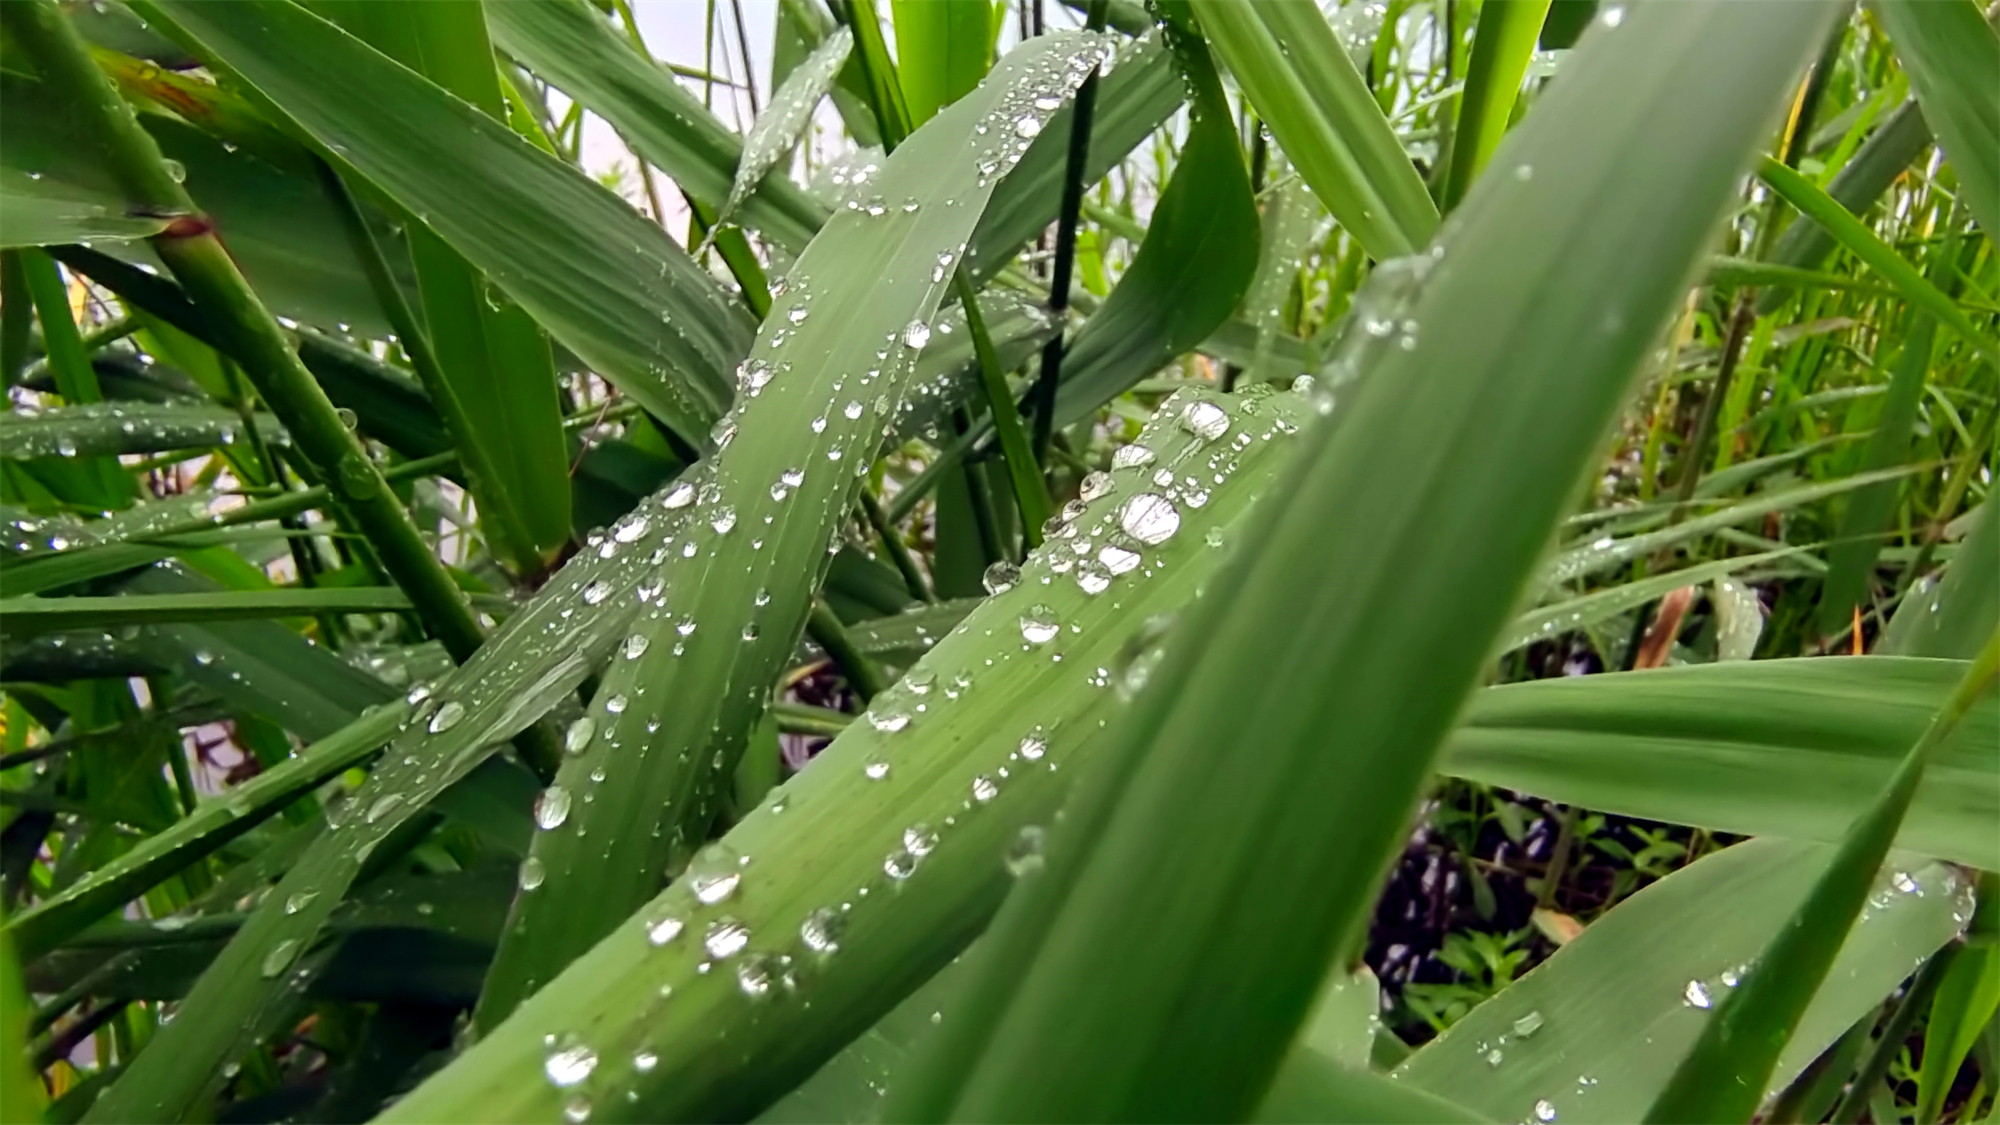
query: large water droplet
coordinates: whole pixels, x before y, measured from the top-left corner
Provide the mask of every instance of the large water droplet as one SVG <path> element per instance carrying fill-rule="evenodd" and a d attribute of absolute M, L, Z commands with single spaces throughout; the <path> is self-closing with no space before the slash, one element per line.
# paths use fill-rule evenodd
<path fill-rule="evenodd" d="M 544 882 L 546 871 L 542 859 L 532 855 L 523 860 L 518 870 L 518 886 L 523 891 L 534 891 Z"/>
<path fill-rule="evenodd" d="M 1108 472 L 1094 471 L 1085 476 L 1080 485 L 1079 495 L 1081 500 L 1087 503 L 1109 494 L 1115 490 L 1115 482 Z"/>
<path fill-rule="evenodd" d="M 1550 1101 L 1543 1099 L 1535 1102 L 1533 1109 L 1534 1115 L 1539 1122 L 1547 1123 L 1556 1121 L 1557 1110 Z"/>
<path fill-rule="evenodd" d="M 1697 979 L 1690 979 L 1685 986 L 1683 993 L 1684 1002 L 1687 1006 L 1700 1009 L 1709 1009 L 1712 1005 L 1712 998 L 1705 984 Z"/>
<path fill-rule="evenodd" d="M 1008 560 L 1001 560 L 993 563 L 986 570 L 982 578 L 982 584 L 990 596 L 1006 592 L 1019 583 L 1021 576 L 1020 568 Z"/>
<path fill-rule="evenodd" d="M 694 502 L 696 495 L 696 490 L 692 482 L 682 481 L 675 484 L 667 493 L 662 502 L 663 507 L 672 510 L 684 508 Z"/>
<path fill-rule="evenodd" d="M 653 945 L 658 946 L 668 944 L 680 936 L 685 927 L 684 920 L 677 915 L 670 912 L 664 912 L 648 922 L 646 926 L 647 940 Z"/>
<path fill-rule="evenodd" d="M 742 922 L 732 917 L 724 917 L 713 922 L 706 931 L 703 941 L 704 948 L 713 959 L 725 960 L 742 951 L 749 941 L 750 932 Z"/>
<path fill-rule="evenodd" d="M 807 948 L 819 954 L 826 955 L 837 952 L 840 938 L 845 926 L 845 918 L 835 909 L 822 907 L 811 912 L 800 925 L 800 938 Z"/>
<path fill-rule="evenodd" d="M 604 601 L 610 592 L 609 584 L 601 580 L 595 580 L 586 585 L 581 592 L 582 601 L 590 605 L 596 605 Z"/>
<path fill-rule="evenodd" d="M 1155 458 L 1153 451 L 1147 446 L 1135 443 L 1121 447 L 1113 453 L 1112 462 L 1113 468 L 1135 468 L 1151 464 Z"/>
<path fill-rule="evenodd" d="M 869 716 L 871 726 L 876 730 L 885 733 L 893 733 L 900 732 L 908 726 L 911 720 L 909 714 L 899 709 L 893 709 L 880 712 L 871 712 Z"/>
<path fill-rule="evenodd" d="M 904 344 L 910 349 L 923 349 L 927 344 L 931 335 L 931 328 L 921 320 L 913 320 L 903 330 L 902 337 Z"/>
<path fill-rule="evenodd" d="M 1205 442 L 1215 440 L 1227 432 L 1230 422 L 1229 414 L 1217 404 L 1203 400 L 1198 400 L 1188 404 L 1182 411 L 1178 421 L 1181 428 L 1195 435 Z"/>
<path fill-rule="evenodd" d="M 583 1044 L 571 1044 L 546 1056 L 544 1067 L 545 1075 L 552 1084 L 560 1088 L 575 1086 L 585 1080 L 595 1070 L 598 1060 L 594 1052 Z"/>
<path fill-rule="evenodd" d="M 283 940 L 266 954 L 261 963 L 261 975 L 265 978 L 275 978 L 289 967 L 300 946 L 300 939 L 292 938 Z"/>
<path fill-rule="evenodd" d="M 979 775 L 974 778 L 971 788 L 974 801 L 981 804 L 988 803 L 998 795 L 999 791 L 997 783 L 990 777 L 986 775 Z"/>
<path fill-rule="evenodd" d="M 1061 629 L 1054 610 L 1047 605 L 1037 603 L 1019 616 L 1019 625 L 1022 636 L 1028 643 L 1041 645 L 1053 639 Z"/>
<path fill-rule="evenodd" d="M 916 823 L 906 828 L 902 836 L 905 849 L 915 856 L 922 857 L 930 853 L 937 845 L 939 838 L 936 832 L 924 823 Z"/>
<path fill-rule="evenodd" d="M 432 717 L 428 725 L 429 732 L 434 734 L 444 732 L 457 724 L 465 715 L 466 709 L 459 701 L 453 700 L 444 703 Z"/>
<path fill-rule="evenodd" d="M 1513 1021 L 1513 1030 L 1515 1038 L 1524 1039 L 1531 1037 L 1542 1028 L 1545 1022 L 1545 1018 L 1539 1010 L 1532 1010 Z"/>
<path fill-rule="evenodd" d="M 587 715 L 572 722 L 566 731 L 564 742 L 566 752 L 572 755 L 579 755 L 587 748 L 594 737 L 596 730 L 595 720 Z"/>
<path fill-rule="evenodd" d="M 1048 744 L 1042 731 L 1039 727 L 1021 739 L 1018 748 L 1020 757 L 1028 761 L 1037 761 L 1044 757 L 1048 749 Z"/>
<path fill-rule="evenodd" d="M 571 808 L 571 797 L 569 791 L 559 785 L 553 785 L 543 791 L 536 802 L 534 812 L 535 823 L 543 830 L 552 830 L 561 826 L 566 820 Z"/>
<path fill-rule="evenodd" d="M 688 871 L 689 885 L 697 900 L 706 905 L 715 905 L 731 897 L 737 890 L 741 881 L 741 864 L 737 853 L 726 845 L 716 844 L 706 849 L 693 861 Z"/>
<path fill-rule="evenodd" d="M 1169 539 L 1179 529 L 1180 519 L 1178 511 L 1170 500 L 1155 493 L 1142 493 L 1127 500 L 1119 512 L 1120 527 L 1129 535 L 1147 545 L 1155 545 Z"/>
<path fill-rule="evenodd" d="M 889 853 L 883 864 L 884 873 L 891 879 L 899 881 L 909 878 L 915 871 L 917 864 L 917 858 L 904 848 L 897 848 Z"/>

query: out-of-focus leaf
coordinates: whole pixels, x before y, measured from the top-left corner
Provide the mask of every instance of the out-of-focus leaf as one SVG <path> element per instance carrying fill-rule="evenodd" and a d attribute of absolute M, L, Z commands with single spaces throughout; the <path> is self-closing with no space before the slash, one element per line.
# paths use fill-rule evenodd
<path fill-rule="evenodd" d="M 748 316 L 666 234 L 598 186 L 473 107 L 457 100 L 300 7 L 278 0 L 211 6 L 177 0 L 147 0 L 140 14 L 245 86 L 272 114 L 295 122 L 332 162 L 374 185 L 416 220 L 432 228 L 572 351 L 659 417 L 697 441 L 728 404 L 730 371 L 749 344 Z"/>
<path fill-rule="evenodd" d="M 2000 100 L 1992 95 L 2000 86 L 2000 37 L 1972 0 L 1880 0 L 1872 6 L 1885 27 L 1930 125 L 1939 134 L 1945 153 L 1958 173 L 1960 196 L 1990 237 L 2000 236 Z"/>
<path fill-rule="evenodd" d="M 768 172 L 790 154 L 807 127 L 815 109 L 831 88 L 853 45 L 852 33 L 842 27 L 823 40 L 775 93 L 744 139 L 741 157 L 726 198 L 715 220 L 719 224 L 728 220 L 761 183 Z"/>
<path fill-rule="evenodd" d="M 1828 844 L 1764 838 L 1731 847 L 1703 859 L 1632 896 L 1556 951 L 1549 960 L 1482 1004 L 1394 1070 L 1396 1080 L 1454 1100 L 1497 1121 L 1630 1121 L 1641 1117 L 1718 1006 L 1806 894 L 1835 848 Z M 1875 1009 L 1908 973 L 1957 932 L 1970 905 L 1970 885 L 1948 865 L 1911 862 L 1882 873 L 1872 913 L 1852 934 L 1836 969 L 1784 1056 L 1772 1084 L 1780 1086 L 1858 1019 Z"/>
<path fill-rule="evenodd" d="M 99 403 L 86 405 L 0 413 L 0 457 L 28 458 L 134 454 L 230 445 L 243 436 L 243 416 L 227 408 L 194 405 L 131 403 Z M 288 440 L 274 418 L 260 413 L 256 422 L 267 440 Z"/>
<path fill-rule="evenodd" d="M 1472 181 L 1484 167 L 1498 145 L 1513 109 L 1519 89 L 1550 6 L 1548 0 L 1500 0 L 1480 8 L 1465 88 L 1461 96 L 1448 169 L 1441 195 L 1447 210 L 1463 198 Z"/>
<path fill-rule="evenodd" d="M 1428 243 L 1438 224 L 1438 211 L 1367 85 L 1316 6 L 1308 3 L 1248 4 L 1195 0 L 1194 6 L 1209 39 L 1291 161 L 1333 215 L 1378 260 L 1409 255 Z"/>
<path fill-rule="evenodd" d="M 2000 585 L 1990 580 L 2000 568 L 2000 504 L 1989 498 L 1971 517 L 1972 527 L 1942 579 L 1924 578 L 1914 585 L 1894 616 L 1877 649 L 1886 654 L 1921 655 L 1969 659 L 2000 621 Z"/>
<path fill-rule="evenodd" d="M 890 0 L 897 47 L 897 72 L 913 125 L 919 125 L 973 89 L 991 66 L 995 9 L 987 0 Z"/>

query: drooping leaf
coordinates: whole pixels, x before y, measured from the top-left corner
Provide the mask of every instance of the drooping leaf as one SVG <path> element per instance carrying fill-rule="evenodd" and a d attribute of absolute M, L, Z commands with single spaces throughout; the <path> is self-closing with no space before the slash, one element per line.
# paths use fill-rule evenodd
<path fill-rule="evenodd" d="M 331 162 L 373 184 L 415 220 L 429 226 L 576 354 L 655 414 L 697 441 L 728 404 L 730 371 L 750 342 L 747 315 L 666 234 L 604 190 L 469 104 L 461 102 L 295 4 L 272 0 L 215 7 L 166 0 L 141 6 L 148 21 L 241 82 L 272 115 L 295 122 Z"/>
<path fill-rule="evenodd" d="M 743 140 L 742 154 L 725 201 L 717 215 L 716 223 L 726 222 L 761 183 L 768 172 L 790 154 L 804 132 L 816 107 L 831 89 L 853 46 L 852 33 L 842 27 L 822 41 L 776 92 Z"/>

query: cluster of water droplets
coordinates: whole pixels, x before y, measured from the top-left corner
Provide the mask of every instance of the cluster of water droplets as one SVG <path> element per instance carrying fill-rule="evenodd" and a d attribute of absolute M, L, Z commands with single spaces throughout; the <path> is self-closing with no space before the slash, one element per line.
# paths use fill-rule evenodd
<path fill-rule="evenodd" d="M 0 414 L 0 456 L 15 458 L 69 458 L 92 455 L 134 454 L 233 445 L 243 436 L 243 418 L 220 407 L 115 401 L 40 409 L 26 406 Z M 266 415 L 258 419 L 260 433 L 274 444 L 289 444 L 289 434 Z"/>

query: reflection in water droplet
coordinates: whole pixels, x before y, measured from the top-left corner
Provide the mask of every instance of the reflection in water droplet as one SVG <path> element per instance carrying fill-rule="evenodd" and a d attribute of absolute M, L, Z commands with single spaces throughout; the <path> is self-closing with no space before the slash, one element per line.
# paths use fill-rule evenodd
<path fill-rule="evenodd" d="M 1037 603 L 1019 616 L 1019 626 L 1023 638 L 1031 644 L 1040 645 L 1052 640 L 1061 629 L 1053 609 L 1046 605 Z"/>
<path fill-rule="evenodd" d="M 732 917 L 724 917 L 711 924 L 705 934 L 702 944 L 709 955 L 718 960 L 727 959 L 737 954 L 746 946 L 750 936 L 748 928 L 740 921 Z"/>
<path fill-rule="evenodd" d="M 845 919 L 839 912 L 831 908 L 822 907 L 811 912 L 801 924 L 800 933 L 801 940 L 811 951 L 825 955 L 837 952 L 840 938 L 845 926 Z"/>
<path fill-rule="evenodd" d="M 541 859 L 532 855 L 522 861 L 518 871 L 518 885 L 522 891 L 533 891 L 543 884 L 545 876 L 545 868 Z"/>
<path fill-rule="evenodd" d="M 1229 414 L 1221 407 L 1205 400 L 1197 400 L 1188 404 L 1182 411 L 1178 421 L 1181 428 L 1205 441 L 1212 441 L 1226 433 L 1230 425 Z"/>
<path fill-rule="evenodd" d="M 1010 561 L 1001 560 L 993 563 L 986 570 L 982 578 L 982 584 L 989 595 L 998 595 L 1012 589 L 1020 581 L 1021 573 L 1018 567 Z"/>
<path fill-rule="evenodd" d="M 300 940 L 295 938 L 283 940 L 266 954 L 261 965 L 261 975 L 266 979 L 278 977 L 290 965 L 300 946 Z"/>
<path fill-rule="evenodd" d="M 1692 979 L 1687 982 L 1683 992 L 1683 998 L 1686 1006 L 1701 1009 L 1709 1009 L 1712 1005 L 1712 998 L 1706 986 L 1699 979 Z"/>
<path fill-rule="evenodd" d="M 585 1080 L 595 1070 L 598 1060 L 594 1052 L 583 1044 L 572 1044 L 549 1054 L 545 1060 L 544 1067 L 545 1075 L 552 1084 L 560 1088 L 575 1086 Z"/>
<path fill-rule="evenodd" d="M 1121 528 L 1129 535 L 1147 545 L 1156 545 L 1170 538 L 1180 527 L 1180 515 L 1172 502 L 1165 497 L 1154 493 L 1142 493 L 1127 500 L 1120 510 L 1119 519 Z"/>
<path fill-rule="evenodd" d="M 566 752 L 572 755 L 579 755 L 587 748 L 594 737 L 596 730 L 595 720 L 587 715 L 572 722 L 566 731 L 564 741 Z"/>
<path fill-rule="evenodd" d="M 432 734 L 441 733 L 456 725 L 464 716 L 466 708 L 456 700 L 445 702 L 432 717 L 427 728 Z"/>
<path fill-rule="evenodd" d="M 535 803 L 534 816 L 537 826 L 543 830 L 552 830 L 561 826 L 566 820 L 571 808 L 571 799 L 569 791 L 559 785 L 553 785 L 543 791 Z"/>

